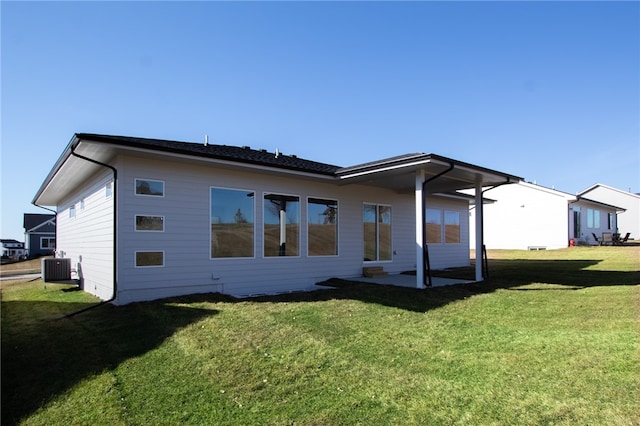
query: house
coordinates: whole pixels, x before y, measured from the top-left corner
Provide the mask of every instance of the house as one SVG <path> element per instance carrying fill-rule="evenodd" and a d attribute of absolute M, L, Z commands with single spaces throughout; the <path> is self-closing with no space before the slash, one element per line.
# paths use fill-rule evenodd
<path fill-rule="evenodd" d="M 487 249 L 520 249 L 524 250 L 555 249 L 567 247 L 573 238 L 574 244 L 598 244 L 593 237 L 594 233 L 599 239 L 603 232 L 615 233 L 617 226 L 617 213 L 622 213 L 624 209 L 553 189 L 526 182 L 519 182 L 513 185 L 504 185 L 488 189 L 483 193 L 494 202 L 484 205 L 484 243 Z M 475 245 L 475 231 L 472 224 L 471 246 Z M 470 208 L 472 223 L 475 212 L 475 205 Z"/>
<path fill-rule="evenodd" d="M 195 293 L 219 292 L 236 296 L 306 290 L 331 277 L 347 278 L 362 277 L 363 267 L 380 267 L 391 274 L 414 270 L 417 289 L 427 284 L 427 265 L 435 269 L 470 265 L 468 208 L 470 199 L 455 192 L 461 189 L 475 189 L 479 198 L 481 187 L 520 181 L 519 177 L 437 155 L 420 153 L 404 155 L 345 168 L 303 159 L 296 156 L 242 147 L 93 134 L 75 134 L 33 198 L 34 205 L 55 207 L 57 214 L 57 254 L 70 259 L 85 291 L 117 304 Z M 481 265 L 476 266 L 476 280 L 482 281 Z"/>
<path fill-rule="evenodd" d="M 625 191 L 602 184 L 598 183 L 578 193 L 579 196 L 585 197 L 605 203 L 622 207 L 626 210 L 619 215 L 617 224 L 619 233 L 624 236 L 628 232 L 632 239 L 640 239 L 640 194 L 636 194 L 629 191 Z"/>
<path fill-rule="evenodd" d="M 23 226 L 25 230 L 25 247 L 28 257 L 33 258 L 45 255 L 50 255 L 55 251 L 56 231 L 56 217 L 52 214 L 37 214 L 25 213 L 23 217 Z"/>
<path fill-rule="evenodd" d="M 25 254 L 24 243 L 18 241 L 14 239 L 0 239 L 1 247 L 1 258 L 7 258 L 18 259 L 23 258 Z"/>

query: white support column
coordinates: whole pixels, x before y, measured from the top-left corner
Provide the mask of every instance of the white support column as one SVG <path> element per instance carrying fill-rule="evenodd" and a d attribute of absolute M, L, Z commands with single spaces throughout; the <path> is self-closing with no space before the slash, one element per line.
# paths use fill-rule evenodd
<path fill-rule="evenodd" d="M 421 289 L 424 288 L 424 249 L 423 245 L 424 225 L 423 212 L 425 207 L 423 204 L 423 193 L 424 171 L 421 170 L 416 172 L 415 179 L 415 225 L 416 231 L 415 235 L 416 245 L 416 287 Z"/>
<path fill-rule="evenodd" d="M 476 234 L 475 239 L 476 243 L 475 250 L 475 280 L 479 282 L 483 281 L 482 265 L 483 261 L 482 252 L 482 248 L 484 243 L 482 234 L 483 222 L 482 187 L 482 178 L 478 177 L 476 181 L 475 192 L 475 232 Z"/>

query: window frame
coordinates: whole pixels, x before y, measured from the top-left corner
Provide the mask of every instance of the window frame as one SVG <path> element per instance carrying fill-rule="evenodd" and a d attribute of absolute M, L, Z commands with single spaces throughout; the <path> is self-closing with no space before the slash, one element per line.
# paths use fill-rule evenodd
<path fill-rule="evenodd" d="M 163 215 L 159 215 L 139 214 L 135 214 L 134 217 L 134 231 L 137 232 L 142 232 L 161 233 L 165 232 L 165 216 Z M 138 229 L 138 217 L 140 217 L 161 218 L 162 224 L 162 229 L 159 230 L 155 229 Z"/>
<path fill-rule="evenodd" d="M 369 264 L 370 263 L 386 263 L 393 262 L 393 206 L 390 204 L 370 202 L 362 202 L 362 214 L 361 218 L 362 222 L 363 241 L 362 254 L 363 263 Z M 370 223 L 365 221 L 364 214 L 365 210 L 365 206 L 375 206 L 375 234 L 376 254 L 376 258 L 371 260 L 366 260 L 365 256 L 366 252 L 365 231 L 365 223 Z M 389 222 L 389 259 L 380 259 L 380 250 L 381 246 L 380 241 L 380 207 L 388 208 L 390 217 Z"/>
<path fill-rule="evenodd" d="M 166 194 L 165 180 L 163 180 L 144 178 L 134 178 L 134 193 L 136 196 L 156 198 L 164 198 Z M 162 195 L 154 194 L 150 194 L 138 193 L 138 181 L 153 182 L 162 184 Z"/>
<path fill-rule="evenodd" d="M 325 197 L 307 196 L 306 205 L 307 234 L 307 257 L 317 258 L 320 257 L 335 257 L 339 256 L 340 251 L 339 246 L 339 217 L 340 213 L 339 204 L 339 199 L 330 199 Z M 321 200 L 335 203 L 336 208 L 335 219 L 334 227 L 335 226 L 335 249 L 333 254 L 311 254 L 310 251 L 311 234 L 310 230 L 310 226 L 312 222 L 310 218 L 311 209 L 310 208 L 311 200 Z M 313 203 L 317 205 L 320 205 L 320 203 Z"/>
<path fill-rule="evenodd" d="M 76 209 L 76 205 L 74 204 L 69 207 L 69 219 L 75 219 L 77 214 Z"/>
<path fill-rule="evenodd" d="M 134 253 L 134 267 L 137 268 L 161 268 L 165 267 L 166 261 L 165 255 L 165 251 L 163 250 L 136 250 Z M 145 253 L 161 253 L 162 255 L 162 264 L 143 265 L 139 265 L 138 262 L 138 256 L 139 252 L 140 254 Z"/>
<path fill-rule="evenodd" d="M 282 192 L 266 191 L 262 193 L 262 255 L 264 259 L 283 258 L 301 258 L 301 245 L 302 213 L 302 197 L 297 194 L 282 193 Z M 285 255 L 267 255 L 266 245 L 267 241 L 265 237 L 266 227 L 267 225 L 265 212 L 267 204 L 267 195 L 272 195 L 286 197 L 293 197 L 297 198 L 298 207 L 297 212 L 297 254 L 286 255 L 286 245 L 285 247 Z M 285 238 L 286 236 L 286 225 L 285 227 Z M 280 222 L 277 223 L 281 226 Z"/>
<path fill-rule="evenodd" d="M 49 237 L 41 236 L 40 239 L 40 250 L 51 250 L 51 249 L 55 250 L 56 237 Z M 43 242 L 47 239 L 49 246 L 46 246 L 48 247 L 43 246 Z M 53 241 L 53 247 L 51 247 L 51 241 Z"/>
<path fill-rule="evenodd" d="M 209 226 L 209 254 L 210 260 L 217 260 L 252 259 L 256 259 L 257 241 L 256 227 L 257 207 L 256 199 L 258 195 L 257 191 L 250 189 L 215 186 L 209 186 L 209 210 L 208 214 L 209 218 L 208 220 Z M 252 212 L 253 216 L 252 229 L 252 256 L 223 256 L 217 257 L 213 256 L 212 244 L 214 235 L 212 227 L 213 223 L 212 218 L 212 213 L 213 191 L 214 189 L 240 192 L 253 193 Z"/>
<path fill-rule="evenodd" d="M 443 243 L 446 245 L 453 245 L 458 244 L 458 245 L 462 243 L 462 235 L 461 216 L 462 216 L 460 211 L 452 210 L 443 210 L 443 230 L 444 234 Z M 457 214 L 457 230 L 458 228 L 457 242 L 448 242 L 447 223 L 447 214 Z"/>

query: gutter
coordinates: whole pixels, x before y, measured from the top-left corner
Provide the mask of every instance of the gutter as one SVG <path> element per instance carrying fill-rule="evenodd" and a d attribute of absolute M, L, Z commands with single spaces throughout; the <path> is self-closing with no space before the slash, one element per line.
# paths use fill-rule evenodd
<path fill-rule="evenodd" d="M 117 188 L 118 172 L 116 168 L 112 166 L 87 157 L 81 155 L 75 152 L 78 144 L 72 144 L 70 154 L 75 157 L 109 169 L 113 172 L 113 208 L 114 209 L 113 216 L 113 291 L 112 296 L 108 299 L 74 312 L 65 315 L 61 318 L 69 318 L 92 309 L 109 303 L 115 300 L 117 296 Z"/>
<path fill-rule="evenodd" d="M 443 171 L 425 180 L 422 184 L 422 209 L 421 207 L 422 215 L 423 230 L 422 235 L 423 259 L 423 269 L 425 265 L 427 274 L 423 274 L 423 286 L 432 287 L 432 278 L 428 248 L 426 241 L 426 208 L 425 210 L 426 202 L 426 186 L 427 184 L 448 173 L 455 168 L 455 164 L 451 160 L 449 163 L 449 167 Z"/>

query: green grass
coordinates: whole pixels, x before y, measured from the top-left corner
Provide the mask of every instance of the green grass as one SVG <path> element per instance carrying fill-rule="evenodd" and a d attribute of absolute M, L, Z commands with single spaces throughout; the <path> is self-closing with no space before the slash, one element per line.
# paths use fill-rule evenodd
<path fill-rule="evenodd" d="M 2 424 L 286 424 L 320 425 L 363 424 L 640 425 L 640 247 L 581 247 L 547 252 L 489 251 L 491 279 L 483 283 L 421 290 L 333 281 L 338 288 L 309 293 L 241 300 L 217 295 L 200 295 L 118 307 L 105 305 L 68 319 L 60 316 L 96 302 L 94 298 L 67 285 L 45 285 L 39 282 L 4 285 L 2 292 Z"/>

